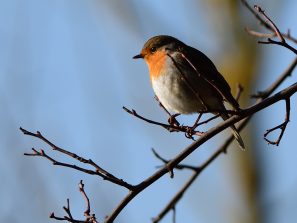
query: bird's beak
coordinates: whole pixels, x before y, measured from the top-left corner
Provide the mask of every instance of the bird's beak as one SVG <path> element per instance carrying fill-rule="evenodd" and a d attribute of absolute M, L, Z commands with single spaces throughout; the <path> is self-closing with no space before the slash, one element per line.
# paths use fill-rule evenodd
<path fill-rule="evenodd" d="M 136 59 L 143 58 L 145 57 L 141 54 L 139 54 L 133 57 L 133 59 Z"/>

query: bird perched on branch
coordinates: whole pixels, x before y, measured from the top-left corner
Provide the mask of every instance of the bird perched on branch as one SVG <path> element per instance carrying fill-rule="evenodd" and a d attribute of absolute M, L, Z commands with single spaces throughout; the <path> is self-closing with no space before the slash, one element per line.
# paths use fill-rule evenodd
<path fill-rule="evenodd" d="M 158 99 L 167 110 L 180 114 L 204 113 L 209 112 L 214 114 L 218 114 L 225 120 L 230 117 L 224 105 L 224 101 L 228 102 L 236 112 L 240 110 L 238 103 L 232 95 L 230 87 L 222 75 L 218 71 L 213 63 L 205 54 L 173 37 L 164 35 L 151 37 L 144 45 L 140 53 L 132 58 L 143 58 L 148 65 L 150 77 L 153 89 Z M 242 149 L 244 149 L 244 143 L 235 126 L 233 124 L 231 128 L 235 138 Z"/>

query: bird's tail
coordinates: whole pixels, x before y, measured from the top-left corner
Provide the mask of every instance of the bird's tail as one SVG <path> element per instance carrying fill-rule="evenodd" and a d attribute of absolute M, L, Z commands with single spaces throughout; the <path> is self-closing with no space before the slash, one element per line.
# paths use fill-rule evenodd
<path fill-rule="evenodd" d="M 230 127 L 235 138 L 239 145 L 242 150 L 246 150 L 245 149 L 244 143 L 238 131 L 234 125 L 230 126 Z M 227 120 L 229 117 L 229 115 L 227 114 L 221 114 L 221 118 L 222 116 L 223 120 Z"/>

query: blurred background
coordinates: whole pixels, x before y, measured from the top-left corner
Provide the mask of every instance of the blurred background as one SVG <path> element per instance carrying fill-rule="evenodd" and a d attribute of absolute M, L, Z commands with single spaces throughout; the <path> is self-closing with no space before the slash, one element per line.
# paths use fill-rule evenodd
<path fill-rule="evenodd" d="M 46 159 L 23 156 L 23 152 L 30 152 L 31 148 L 44 149 L 57 160 L 67 162 L 71 160 L 53 152 L 43 143 L 31 137 L 22 135 L 19 130 L 20 126 L 32 131 L 38 130 L 57 145 L 70 150 L 86 158 L 90 158 L 115 175 L 133 184 L 137 184 L 155 172 L 160 162 L 152 155 L 151 148 L 155 149 L 164 157 L 170 159 L 192 142 L 181 133 L 170 133 L 158 127 L 147 124 L 131 116 L 122 110 L 122 106 L 134 109 L 145 117 L 164 122 L 168 119 L 156 102 L 150 85 L 147 66 L 143 61 L 131 59 L 138 53 L 147 39 L 155 35 L 164 34 L 171 35 L 207 54 L 231 85 L 235 95 L 236 83 L 241 83 L 245 90 L 240 102 L 243 108 L 255 102 L 248 96 L 267 87 L 284 71 L 295 57 L 291 52 L 278 46 L 257 44 L 257 39 L 247 35 L 244 30 L 245 26 L 266 32 L 239 1 L 157 0 L 128 0 L 122 1 L 86 0 L 1 0 L 0 5 L 0 174 L 1 181 L 0 200 L 0 222 L 50 222 L 49 213 L 54 211 L 57 216 L 63 216 L 62 206 L 66 205 L 66 201 L 69 197 L 74 218 L 83 219 L 85 204 L 78 190 L 79 179 L 84 181 L 86 191 L 90 197 L 92 209 L 101 223 L 128 192 L 124 189 L 96 177 L 86 175 L 70 169 L 52 166 Z M 296 95 L 292 99 L 292 117 L 279 147 L 269 146 L 263 139 L 264 131 L 282 123 L 285 113 L 285 103 L 281 102 L 276 105 L 257 114 L 242 134 L 247 148 L 246 152 L 240 151 L 235 142 L 226 155 L 222 155 L 205 170 L 178 204 L 176 218 L 178 222 L 267 222 L 271 223 L 292 222 L 297 218 L 297 205 L 296 142 Z M 150 222 L 176 193 L 192 173 L 188 171 L 176 171 L 174 180 L 166 175 L 132 201 L 117 218 L 116 222 Z M 249 1 L 251 5 L 259 4 L 284 32 L 290 27 L 292 36 L 297 36 L 296 17 L 297 1 L 289 0 Z M 184 163 L 197 165 L 207 159 L 228 135 L 228 130 L 209 141 L 187 159 Z M 195 115 L 178 118 L 181 123 L 190 124 L 196 119 Z M 285 87 L 297 81 L 296 72 L 280 87 Z M 161 222 L 172 222 L 172 216 L 170 212 Z M 204 130 L 213 127 L 219 120 L 204 126 Z"/>

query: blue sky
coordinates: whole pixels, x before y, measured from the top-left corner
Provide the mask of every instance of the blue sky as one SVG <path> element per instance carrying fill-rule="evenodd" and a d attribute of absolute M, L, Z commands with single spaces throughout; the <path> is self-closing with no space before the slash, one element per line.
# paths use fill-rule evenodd
<path fill-rule="evenodd" d="M 33 147 L 38 149 L 47 147 L 38 140 L 24 136 L 17 130 L 20 126 L 33 131 L 38 130 L 55 143 L 87 158 L 91 158 L 115 175 L 135 184 L 152 174 L 160 163 L 151 154 L 152 147 L 167 158 L 173 157 L 190 142 L 180 134 L 170 134 L 162 129 L 144 123 L 123 112 L 122 106 L 135 109 L 140 113 L 157 120 L 167 120 L 153 98 L 146 65 L 143 61 L 135 61 L 131 58 L 139 52 L 143 44 L 149 37 L 160 34 L 172 35 L 201 50 L 217 62 L 223 40 L 212 27 L 210 11 L 202 1 L 160 1 L 128 0 L 124 1 L 40 0 L 12 0 L 0 2 L 0 135 L 0 176 L 2 180 L 0 208 L 0 222 L 47 222 L 50 211 L 61 215 L 66 199 L 70 198 L 74 215 L 81 218 L 85 205 L 77 188 L 79 180 L 83 178 L 95 212 L 100 222 L 119 202 L 128 191 L 103 180 L 67 169 L 53 166 L 43 159 L 22 156 Z M 262 138 L 263 131 L 282 122 L 284 114 L 284 102 L 256 115 L 252 125 L 254 129 L 252 155 L 255 160 L 261 163 L 260 175 L 264 186 L 259 193 L 259 210 L 264 211 L 266 222 L 289 222 L 296 218 L 297 175 L 294 169 L 296 153 L 294 142 L 296 123 L 296 95 L 292 99 L 292 116 L 281 145 L 277 148 L 267 145 Z M 178 205 L 177 220 L 188 222 L 229 222 L 233 214 L 244 219 L 250 213 L 242 198 L 234 162 L 239 151 L 231 150 L 227 156 L 222 156 L 205 171 Z M 146 222 L 156 215 L 190 175 L 187 171 L 177 173 L 173 180 L 166 176 L 136 198 L 120 215 L 117 222 Z M 294 57 L 290 52 L 277 46 L 260 46 L 261 50 L 261 61 L 254 90 L 264 89 L 285 69 Z M 261 4 L 283 30 L 290 28 L 293 36 L 296 32 L 296 1 L 257 1 Z M 206 148 L 218 145 L 224 135 L 213 139 L 200 151 L 193 154 L 187 161 L 194 163 L 204 160 L 213 150 Z M 281 86 L 285 87 L 296 81 L 296 73 Z M 172 222 L 170 214 L 162 222 Z M 59 160 L 70 161 L 62 157 L 54 155 Z M 230 25 L 227 20 L 221 23 Z"/>

